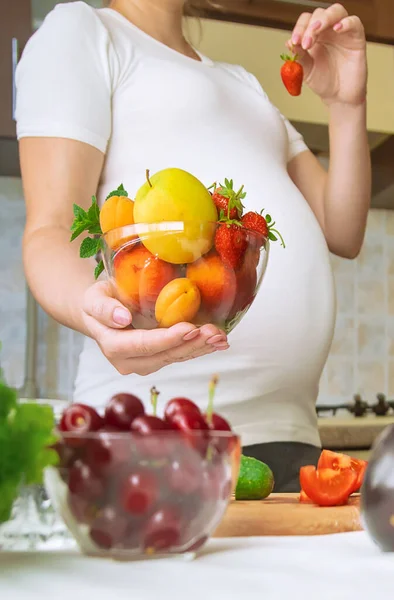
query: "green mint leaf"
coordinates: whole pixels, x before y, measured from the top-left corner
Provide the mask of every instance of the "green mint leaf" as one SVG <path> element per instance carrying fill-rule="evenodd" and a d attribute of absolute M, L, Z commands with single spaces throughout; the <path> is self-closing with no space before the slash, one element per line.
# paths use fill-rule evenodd
<path fill-rule="evenodd" d="M 91 223 L 95 224 L 99 223 L 100 214 L 100 210 L 95 196 L 93 196 L 92 199 L 92 204 L 89 209 L 87 215 L 88 219 Z"/>
<path fill-rule="evenodd" d="M 98 263 L 98 264 L 95 270 L 95 279 L 97 280 L 101 274 L 104 270 L 104 264 L 102 260 Z"/>
<path fill-rule="evenodd" d="M 106 199 L 107 200 L 112 197 L 116 196 L 121 197 L 128 197 L 128 193 L 125 189 L 122 183 L 118 188 L 109 194 Z"/>
<path fill-rule="evenodd" d="M 268 213 L 265 218 L 265 219 L 267 223 L 267 224 L 271 223 L 272 219 L 270 215 Z"/>
<path fill-rule="evenodd" d="M 71 242 L 73 241 L 82 234 L 85 230 L 85 225 L 83 224 L 81 224 L 74 230 L 71 236 L 70 241 Z"/>
<path fill-rule="evenodd" d="M 278 238 L 271 232 L 269 232 L 269 239 L 272 241 L 277 241 Z"/>
<path fill-rule="evenodd" d="M 101 227 L 99 223 L 95 224 L 93 224 L 89 226 L 87 230 L 89 234 L 94 235 L 102 235 L 102 232 Z"/>
<path fill-rule="evenodd" d="M 75 204 L 73 204 L 73 212 L 76 219 L 81 220 L 82 220 L 86 218 L 86 211 L 81 207 Z"/>
<path fill-rule="evenodd" d="M 80 248 L 80 258 L 87 258 L 92 257 L 96 255 L 100 248 L 100 239 L 87 237 L 83 241 Z"/>

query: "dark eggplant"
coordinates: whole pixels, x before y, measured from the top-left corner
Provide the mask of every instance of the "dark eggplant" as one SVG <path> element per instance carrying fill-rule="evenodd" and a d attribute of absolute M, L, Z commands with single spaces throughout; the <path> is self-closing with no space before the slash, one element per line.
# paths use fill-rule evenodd
<path fill-rule="evenodd" d="M 374 444 L 361 491 L 361 508 L 363 525 L 377 545 L 385 552 L 394 552 L 394 425 L 390 425 L 383 431 Z"/>

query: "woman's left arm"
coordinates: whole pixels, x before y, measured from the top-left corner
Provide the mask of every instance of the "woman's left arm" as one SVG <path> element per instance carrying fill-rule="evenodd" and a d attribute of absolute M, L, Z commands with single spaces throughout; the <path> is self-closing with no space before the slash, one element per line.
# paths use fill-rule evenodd
<path fill-rule="evenodd" d="M 327 173 L 311 152 L 304 152 L 295 157 L 288 166 L 290 176 L 307 200 L 320 223 L 331 251 L 341 257 L 352 258 L 357 256 L 362 246 L 371 196 L 371 165 L 367 134 L 366 113 L 366 84 L 367 80 L 366 43 L 364 29 L 358 17 L 350 16 L 340 4 L 334 4 L 328 10 L 318 9 L 312 14 L 304 13 L 298 21 L 289 44 L 299 56 L 304 68 L 306 84 L 321 97 L 329 112 L 330 165 Z"/>

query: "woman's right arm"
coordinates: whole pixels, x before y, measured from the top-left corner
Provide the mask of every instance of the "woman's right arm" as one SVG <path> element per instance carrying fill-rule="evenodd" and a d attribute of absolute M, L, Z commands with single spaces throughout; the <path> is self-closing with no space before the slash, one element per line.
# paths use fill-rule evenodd
<path fill-rule="evenodd" d="M 148 331 L 123 329 L 133 321 L 130 313 L 111 293 L 110 286 L 104 281 L 94 282 L 94 262 L 79 257 L 79 240 L 70 244 L 70 229 L 73 217 L 72 207 L 74 203 L 88 209 L 92 195 L 96 193 L 105 155 L 90 145 L 74 140 L 44 137 L 27 137 L 20 140 L 20 152 L 22 175 L 27 211 L 26 225 L 23 246 L 24 265 L 28 282 L 34 296 L 47 313 L 59 322 L 95 339 L 106 357 L 121 374 L 137 373 L 144 376 L 172 363 L 187 360 L 216 351 L 215 345 L 226 340 L 226 336 L 216 326 L 206 325 L 199 329 L 191 324 L 181 323 L 171 328 Z"/>

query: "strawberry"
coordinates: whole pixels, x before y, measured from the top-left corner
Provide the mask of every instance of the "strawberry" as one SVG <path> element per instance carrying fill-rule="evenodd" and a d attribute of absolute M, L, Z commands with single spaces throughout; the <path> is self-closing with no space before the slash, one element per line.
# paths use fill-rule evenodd
<path fill-rule="evenodd" d="M 244 227 L 249 230 L 257 233 L 264 238 L 264 240 L 269 239 L 272 241 L 277 241 L 279 236 L 281 241 L 281 245 L 285 247 L 284 241 L 281 235 L 277 229 L 274 229 L 275 222 L 272 222 L 272 217 L 268 214 L 264 217 L 261 210 L 261 213 L 253 212 L 249 212 L 245 214 L 242 218 L 241 222 Z M 262 239 L 260 246 L 261 246 L 265 243 Z"/>
<path fill-rule="evenodd" d="M 218 253 L 224 264 L 232 269 L 236 269 L 241 266 L 248 244 L 246 231 L 242 228 L 241 224 L 235 221 L 225 221 L 219 224 L 215 236 L 215 246 Z"/>
<path fill-rule="evenodd" d="M 220 184 L 217 188 L 215 183 L 208 189 L 215 188 L 212 194 L 212 198 L 217 208 L 219 218 L 226 217 L 231 220 L 238 219 L 242 216 L 243 210 L 242 199 L 245 199 L 246 194 L 243 190 L 243 186 L 236 193 L 233 188 L 233 180 L 225 179 L 225 185 Z"/>
<path fill-rule="evenodd" d="M 302 65 L 297 61 L 297 54 L 292 57 L 285 55 L 281 55 L 281 59 L 285 61 L 281 68 L 281 77 L 284 84 L 286 88 L 290 95 L 295 96 L 299 96 L 301 93 L 303 81 L 304 73 Z"/>

